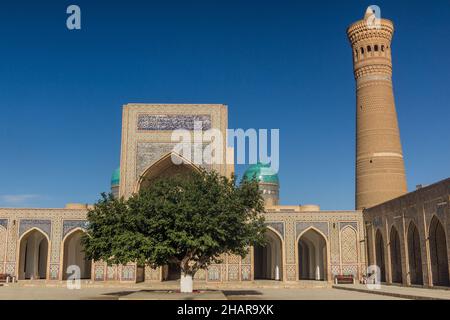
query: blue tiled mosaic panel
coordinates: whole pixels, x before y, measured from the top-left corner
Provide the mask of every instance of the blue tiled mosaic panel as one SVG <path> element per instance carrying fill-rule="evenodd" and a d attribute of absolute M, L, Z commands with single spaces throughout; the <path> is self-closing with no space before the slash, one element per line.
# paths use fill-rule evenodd
<path fill-rule="evenodd" d="M 280 233 L 283 238 L 284 238 L 284 223 L 282 222 L 268 222 L 270 223 L 266 223 L 266 225 L 272 228 Z"/>
<path fill-rule="evenodd" d="M 242 281 L 250 281 L 251 279 L 251 266 L 249 265 L 243 265 L 241 270 L 242 272 Z"/>
<path fill-rule="evenodd" d="M 57 280 L 59 275 L 59 264 L 51 264 L 50 267 L 50 279 L 53 280 Z"/>
<path fill-rule="evenodd" d="M 143 174 L 145 170 L 162 158 L 164 156 L 171 153 L 174 150 L 176 143 L 167 143 L 145 142 L 139 142 L 137 146 L 136 167 L 136 174 L 139 175 Z M 191 145 L 191 155 L 193 158 L 196 153 L 203 155 L 207 144 L 195 143 Z M 206 170 L 210 170 L 210 165 L 206 162 L 202 165 Z"/>
<path fill-rule="evenodd" d="M 135 266 L 123 266 L 122 269 L 122 280 L 125 281 L 133 281 L 135 276 Z"/>
<path fill-rule="evenodd" d="M 8 220 L 6 219 L 0 219 L 0 226 L 3 226 L 6 230 L 8 225 Z"/>
<path fill-rule="evenodd" d="M 103 264 L 99 264 L 99 265 L 96 264 L 94 268 L 94 279 L 97 281 L 104 281 L 104 276 L 105 268 Z"/>
<path fill-rule="evenodd" d="M 296 236 L 298 237 L 303 231 L 309 229 L 307 228 L 313 227 L 318 230 L 322 232 L 327 238 L 329 234 L 328 229 L 328 223 L 326 222 L 297 222 L 296 225 Z"/>
<path fill-rule="evenodd" d="M 27 231 L 32 228 L 37 228 L 41 230 L 46 233 L 49 238 L 51 237 L 51 221 L 49 220 L 26 219 L 25 219 L 21 220 L 20 219 L 19 236 L 20 236 L 24 234 Z"/>
<path fill-rule="evenodd" d="M 63 223 L 63 233 L 62 237 L 64 238 L 70 231 L 76 228 L 81 228 L 85 230 L 87 229 L 88 225 L 88 221 L 84 220 L 64 220 Z"/>
<path fill-rule="evenodd" d="M 211 129 L 211 117 L 208 115 L 162 115 L 140 114 L 138 117 L 137 126 L 138 130 L 145 130 L 156 131 L 184 129 L 187 130 L 194 130 L 194 122 L 201 122 L 201 130 L 207 130 Z"/>

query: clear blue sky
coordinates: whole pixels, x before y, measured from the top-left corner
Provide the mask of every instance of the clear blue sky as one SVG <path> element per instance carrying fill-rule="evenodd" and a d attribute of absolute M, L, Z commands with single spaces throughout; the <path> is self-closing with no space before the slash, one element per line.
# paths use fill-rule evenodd
<path fill-rule="evenodd" d="M 279 128 L 281 141 L 280 172 L 282 204 L 317 203 L 324 209 L 352 209 L 354 205 L 355 94 L 351 53 L 345 32 L 348 25 L 362 17 L 367 6 L 374 3 L 380 6 L 382 16 L 394 20 L 396 27 L 393 48 L 395 94 L 405 157 L 409 189 L 414 190 L 416 183 L 429 184 L 450 176 L 450 1 L 309 1 L 237 1 L 233 0 L 95 1 L 17 1 L 0 4 L 0 206 L 59 207 L 68 202 L 93 203 L 101 192 L 109 190 L 110 175 L 120 162 L 121 105 L 131 102 L 154 103 L 221 103 L 229 105 L 229 128 Z M 80 5 L 82 13 L 82 31 L 69 31 L 66 27 L 66 7 L 71 4 Z"/>

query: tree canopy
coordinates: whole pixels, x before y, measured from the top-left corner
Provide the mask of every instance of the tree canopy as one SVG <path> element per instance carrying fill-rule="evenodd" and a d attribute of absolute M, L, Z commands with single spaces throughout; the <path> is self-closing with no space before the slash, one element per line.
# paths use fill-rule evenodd
<path fill-rule="evenodd" d="M 155 180 L 148 187 L 133 195 L 128 199 L 117 199 L 110 195 L 103 194 L 101 198 L 88 213 L 89 228 L 83 240 L 87 257 L 96 260 L 102 260 L 112 264 L 125 264 L 130 262 L 156 267 L 174 263 L 179 264 L 182 274 L 194 275 L 199 269 L 205 268 L 212 263 L 219 263 L 221 254 L 235 254 L 243 257 L 247 255 L 249 246 L 263 243 L 265 230 L 264 219 L 260 213 L 264 210 L 263 201 L 256 181 L 244 180 L 238 185 L 234 176 L 230 179 L 220 176 L 216 171 L 208 172 L 202 169 L 188 174 L 171 176 Z"/>

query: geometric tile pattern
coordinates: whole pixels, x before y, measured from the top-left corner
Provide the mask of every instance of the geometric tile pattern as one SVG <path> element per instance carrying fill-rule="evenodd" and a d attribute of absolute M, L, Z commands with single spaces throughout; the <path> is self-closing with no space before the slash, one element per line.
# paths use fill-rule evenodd
<path fill-rule="evenodd" d="M 169 154 L 173 151 L 177 144 L 178 143 L 164 142 L 138 142 L 137 145 L 136 166 L 136 170 L 135 174 L 139 176 L 143 174 L 146 170 L 163 157 Z M 186 150 L 191 152 L 191 157 L 193 157 L 197 154 L 203 155 L 207 144 L 198 143 L 186 144 L 181 143 L 177 145 L 182 146 L 182 150 Z M 209 166 L 208 163 L 203 158 L 202 166 L 207 170 Z"/>
<path fill-rule="evenodd" d="M 341 274 L 341 270 L 340 265 L 332 265 L 331 270 L 332 275 L 334 276 L 339 275 Z"/>
<path fill-rule="evenodd" d="M 211 129 L 211 117 L 208 115 L 167 115 L 139 114 L 137 121 L 137 130 L 152 130 L 156 131 L 175 130 L 201 130 L 205 131 Z M 194 126 L 198 124 L 200 126 L 197 128 Z"/>
<path fill-rule="evenodd" d="M 309 228 L 314 227 L 325 235 L 328 253 L 328 270 L 331 276 L 331 268 L 343 268 L 343 266 L 358 266 L 363 265 L 359 243 L 356 251 L 358 251 L 356 263 L 352 262 L 343 255 L 343 261 L 341 266 L 340 250 L 346 250 L 350 252 L 355 251 L 354 247 L 347 246 L 346 235 L 346 228 L 355 227 L 355 221 L 358 232 L 363 232 L 359 227 L 362 223 L 362 215 L 358 212 L 351 211 L 345 212 L 286 212 L 278 211 L 265 213 L 266 224 L 277 231 L 282 237 L 282 246 L 285 250 L 282 254 L 283 266 L 281 274 L 284 281 L 298 281 L 297 254 L 297 235 Z M 8 222 L 8 241 L 0 242 L 0 248 L 7 243 L 6 251 L 7 258 L 3 262 L 3 268 L 15 273 L 18 236 L 33 227 L 38 228 L 50 237 L 50 259 L 48 274 L 48 279 L 60 279 L 63 271 L 60 265 L 62 249 L 61 240 L 76 228 L 87 228 L 86 219 L 87 210 L 55 209 L 10 209 L 6 210 L 0 208 L 0 219 Z M 201 270 L 196 274 L 195 279 L 203 281 L 223 282 L 228 281 L 253 281 L 253 249 L 249 247 L 249 254 L 244 258 L 234 255 L 221 255 L 222 263 L 209 266 L 207 270 Z M 135 281 L 139 278 L 147 280 L 160 281 L 163 273 L 160 268 L 152 270 L 147 267 L 143 269 L 145 273 L 138 276 L 138 270 L 135 265 L 121 266 L 108 266 L 102 262 L 94 262 L 92 270 L 92 278 L 97 281 Z"/>
<path fill-rule="evenodd" d="M 328 222 L 297 222 L 296 225 L 296 235 L 297 237 L 305 230 L 311 227 L 313 227 L 320 231 L 321 231 L 327 238 L 329 234 L 328 231 Z"/>
<path fill-rule="evenodd" d="M 357 227 L 357 223 L 356 221 L 354 222 L 341 222 L 339 223 L 340 229 L 341 230 L 347 226 L 349 226 L 353 227 L 354 231 L 355 230 L 359 229 Z"/>
<path fill-rule="evenodd" d="M 341 258 L 343 264 L 353 263 L 357 263 L 358 259 L 358 254 L 357 249 L 358 251 L 357 235 L 355 229 L 349 226 L 348 226 L 341 230 Z"/>
<path fill-rule="evenodd" d="M 125 265 L 127 266 L 122 266 L 122 275 L 121 280 L 124 281 L 134 281 L 135 279 L 135 269 L 136 269 L 134 265 Z"/>
<path fill-rule="evenodd" d="M 282 222 L 267 222 L 266 225 L 272 228 L 280 233 L 283 238 L 284 238 L 284 223 Z"/>
<path fill-rule="evenodd" d="M 342 274 L 345 275 L 352 275 L 356 276 L 358 272 L 358 268 L 357 265 L 343 265 L 342 268 Z"/>
<path fill-rule="evenodd" d="M 50 267 L 50 275 L 49 275 L 51 280 L 58 280 L 59 278 L 59 264 L 51 264 Z"/>
<path fill-rule="evenodd" d="M 62 238 L 63 238 L 72 230 L 76 228 L 80 228 L 84 230 L 87 230 L 89 224 L 87 220 L 64 220 L 63 223 L 63 231 Z"/>
<path fill-rule="evenodd" d="M 6 230 L 8 226 L 8 220 L 6 219 L 0 219 L 0 226 L 3 226 Z"/>
<path fill-rule="evenodd" d="M 37 228 L 46 233 L 49 238 L 51 238 L 51 220 L 47 220 L 29 219 L 21 219 L 20 222 L 19 232 L 19 236 L 21 236 L 28 230 L 32 228 Z"/>
<path fill-rule="evenodd" d="M 94 279 L 97 281 L 104 281 L 105 277 L 105 264 L 103 263 L 95 263 L 94 268 Z"/>
<path fill-rule="evenodd" d="M 296 273 L 297 265 L 287 265 L 286 268 L 287 276 L 287 280 L 290 281 L 296 281 L 297 279 Z"/>

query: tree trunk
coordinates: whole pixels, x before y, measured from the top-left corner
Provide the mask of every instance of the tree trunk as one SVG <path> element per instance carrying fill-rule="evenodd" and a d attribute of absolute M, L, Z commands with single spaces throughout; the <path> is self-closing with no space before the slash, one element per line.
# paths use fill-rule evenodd
<path fill-rule="evenodd" d="M 183 293 L 192 293 L 193 291 L 193 278 L 192 274 L 188 274 L 183 272 L 181 272 L 180 283 L 180 292 Z"/>

